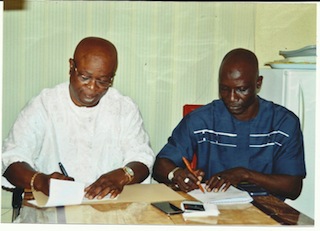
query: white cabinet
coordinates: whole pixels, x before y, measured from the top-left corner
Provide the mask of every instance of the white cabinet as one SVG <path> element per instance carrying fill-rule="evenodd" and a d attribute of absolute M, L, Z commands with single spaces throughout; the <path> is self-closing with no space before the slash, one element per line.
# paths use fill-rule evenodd
<path fill-rule="evenodd" d="M 303 182 L 303 187 L 301 195 L 294 201 L 287 199 L 285 202 L 300 211 L 314 219 L 315 183 L 315 118 L 316 96 L 316 70 L 300 70 L 278 69 L 260 69 L 260 74 L 264 77 L 263 79 L 262 88 L 259 93 L 261 97 L 282 105 L 286 107 L 295 113 L 299 117 L 303 133 L 305 149 L 305 156 L 307 175 Z"/>

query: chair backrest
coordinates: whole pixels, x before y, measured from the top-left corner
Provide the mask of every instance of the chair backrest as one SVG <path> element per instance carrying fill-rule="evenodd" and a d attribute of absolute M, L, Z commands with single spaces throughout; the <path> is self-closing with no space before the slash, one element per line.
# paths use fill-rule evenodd
<path fill-rule="evenodd" d="M 183 107 L 183 116 L 187 115 L 187 114 L 196 109 L 204 105 L 198 104 L 185 104 Z M 194 153 L 191 163 L 191 167 L 194 169 L 196 168 L 197 162 L 197 155 L 198 154 Z"/>
<path fill-rule="evenodd" d="M 198 104 L 185 104 L 183 107 L 183 116 L 187 115 L 187 114 L 196 109 L 204 105 Z"/>

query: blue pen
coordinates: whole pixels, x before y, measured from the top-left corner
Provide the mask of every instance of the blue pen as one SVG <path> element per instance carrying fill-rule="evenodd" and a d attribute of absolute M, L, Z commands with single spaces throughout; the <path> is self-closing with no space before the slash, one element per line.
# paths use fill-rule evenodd
<path fill-rule="evenodd" d="M 61 171 L 63 175 L 68 176 L 68 175 L 64 167 L 60 161 L 59 163 L 58 163 Z"/>

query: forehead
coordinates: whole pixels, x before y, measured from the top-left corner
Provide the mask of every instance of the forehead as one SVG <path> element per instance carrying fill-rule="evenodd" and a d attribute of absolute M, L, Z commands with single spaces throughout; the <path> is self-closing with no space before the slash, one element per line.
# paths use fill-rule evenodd
<path fill-rule="evenodd" d="M 245 63 L 229 63 L 222 66 L 219 72 L 219 83 L 240 83 L 251 84 L 256 82 L 258 75 L 258 71 L 251 65 L 249 65 Z"/>
<path fill-rule="evenodd" d="M 80 59 L 75 60 L 76 66 L 79 70 L 88 74 L 95 75 L 111 75 L 115 73 L 116 69 L 116 63 L 111 60 L 107 59 L 105 56 L 101 56 L 92 54 L 81 57 Z"/>
<path fill-rule="evenodd" d="M 85 68 L 86 67 L 92 67 L 99 68 L 103 68 L 103 67 L 108 65 L 108 60 L 106 60 L 103 56 L 99 56 L 92 54 L 87 54 L 89 55 L 85 55 L 79 58 L 76 58 L 75 61 L 78 68 L 81 67 Z"/>

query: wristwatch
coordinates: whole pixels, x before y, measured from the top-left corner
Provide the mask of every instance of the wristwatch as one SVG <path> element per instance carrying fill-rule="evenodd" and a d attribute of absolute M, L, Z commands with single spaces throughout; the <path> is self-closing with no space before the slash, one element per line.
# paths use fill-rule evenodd
<path fill-rule="evenodd" d="M 129 178 L 129 182 L 131 182 L 134 177 L 134 172 L 130 167 L 126 166 L 125 166 L 122 168 L 125 173 Z"/>
<path fill-rule="evenodd" d="M 168 178 L 171 182 L 174 177 L 174 173 L 178 170 L 181 168 L 180 167 L 177 167 L 175 168 L 171 171 L 169 172 L 168 177 Z"/>

